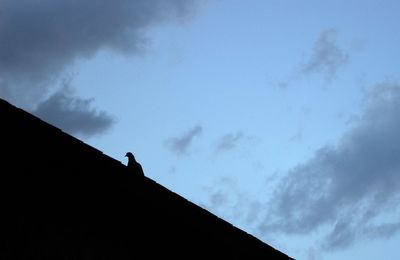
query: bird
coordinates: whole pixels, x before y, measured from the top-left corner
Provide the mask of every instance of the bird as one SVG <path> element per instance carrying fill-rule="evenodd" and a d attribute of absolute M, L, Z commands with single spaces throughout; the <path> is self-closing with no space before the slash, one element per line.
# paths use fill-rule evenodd
<path fill-rule="evenodd" d="M 135 174 L 142 176 L 144 176 L 143 168 L 142 168 L 141 164 L 137 162 L 134 156 L 131 152 L 127 152 L 125 156 L 126 157 L 128 157 L 128 161 L 127 166 L 129 169 L 133 170 Z"/>

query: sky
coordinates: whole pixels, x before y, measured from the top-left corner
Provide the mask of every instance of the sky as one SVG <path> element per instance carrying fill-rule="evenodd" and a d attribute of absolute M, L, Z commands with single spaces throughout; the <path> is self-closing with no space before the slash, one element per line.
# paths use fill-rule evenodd
<path fill-rule="evenodd" d="M 400 2 L 396 0 L 338 0 L 334 1 L 240 0 L 78 0 L 0 0 L 0 97 L 32 113 L 126 165 L 125 153 L 131 151 L 142 165 L 146 176 L 281 251 L 296 259 L 397 259 L 400 240 L 400 105 L 400 15 Z"/>

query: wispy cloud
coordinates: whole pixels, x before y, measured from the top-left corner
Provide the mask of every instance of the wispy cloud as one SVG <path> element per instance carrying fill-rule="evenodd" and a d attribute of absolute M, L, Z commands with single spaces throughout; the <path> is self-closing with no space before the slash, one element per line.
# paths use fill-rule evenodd
<path fill-rule="evenodd" d="M 244 134 L 242 132 L 238 132 L 235 134 L 227 134 L 221 137 L 218 141 L 216 145 L 216 152 L 222 152 L 234 149 L 240 141 L 244 138 Z"/>
<path fill-rule="evenodd" d="M 321 32 L 315 41 L 313 46 L 309 52 L 309 56 L 305 62 L 297 65 L 297 69 L 288 76 L 288 77 L 280 79 L 275 82 L 276 87 L 281 90 L 286 90 L 296 81 L 305 76 L 316 75 L 322 76 L 327 82 L 331 81 L 336 78 L 339 70 L 350 62 L 350 57 L 346 50 L 340 47 L 337 42 L 338 32 L 334 29 L 328 29 Z"/>
<path fill-rule="evenodd" d="M 314 44 L 311 54 L 308 61 L 302 65 L 301 70 L 301 74 L 313 74 L 318 73 L 322 74 L 325 78 L 329 80 L 335 78 L 338 70 L 343 66 L 349 62 L 349 58 L 348 54 L 343 51 L 337 44 L 337 33 L 335 29 L 330 29 L 322 32 Z"/>
<path fill-rule="evenodd" d="M 290 137 L 289 141 L 296 143 L 301 143 L 304 139 L 304 132 L 303 128 L 298 128 L 294 135 Z"/>
<path fill-rule="evenodd" d="M 44 120 L 54 125 L 64 131 L 74 135 L 81 135 L 87 137 L 102 133 L 112 126 L 115 121 L 114 118 L 103 111 L 99 111 L 91 107 L 91 104 L 95 101 L 92 99 L 82 99 L 73 95 L 72 89 L 65 88 L 56 92 L 47 99 L 39 104 L 33 113 Z"/>
<path fill-rule="evenodd" d="M 275 232 L 303 234 L 318 230 L 322 227 L 331 227 L 321 246 L 326 250 L 332 250 L 349 246 L 362 236 L 372 238 L 387 237 L 395 234 L 400 231 L 400 208 L 400 196 L 398 192 L 400 188 L 400 84 L 396 82 L 385 81 L 374 86 L 365 97 L 364 109 L 357 124 L 344 135 L 337 146 L 326 146 L 317 151 L 312 159 L 294 168 L 282 179 L 269 203 L 268 215 L 259 227 L 262 232 Z"/>
<path fill-rule="evenodd" d="M 247 194 L 240 189 L 240 185 L 238 185 L 236 180 L 230 177 L 222 177 L 211 187 L 205 187 L 204 189 L 207 194 L 208 192 L 208 199 L 202 206 L 219 215 L 226 218 L 232 218 L 236 221 L 242 220 L 248 224 L 252 224 L 258 220 L 262 208 L 262 204 L 255 200 L 250 198 Z"/>
<path fill-rule="evenodd" d="M 254 137 L 249 136 L 245 134 L 241 131 L 239 131 L 235 133 L 229 133 L 224 135 L 220 138 L 217 141 L 215 147 L 215 153 L 222 153 L 235 149 L 241 142 L 246 141 L 251 141 L 255 139 Z"/>
<path fill-rule="evenodd" d="M 202 126 L 198 125 L 197 125 L 192 128 L 178 137 L 171 138 L 166 142 L 168 147 L 169 147 L 172 152 L 178 155 L 187 155 L 189 152 L 189 148 L 192 143 L 196 137 L 200 136 L 203 130 Z"/>

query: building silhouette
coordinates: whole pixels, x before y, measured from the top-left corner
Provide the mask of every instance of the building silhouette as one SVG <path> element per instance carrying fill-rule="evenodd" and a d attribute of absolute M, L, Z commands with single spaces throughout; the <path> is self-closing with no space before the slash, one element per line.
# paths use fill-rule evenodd
<path fill-rule="evenodd" d="M 213 259 L 219 257 L 223 259 L 292 259 L 286 255 L 162 186 L 145 176 L 132 175 L 127 166 L 38 118 L 0 99 L 0 133 L 1 139 L 0 150 L 0 190 L 1 194 L 0 251 L 0 259 L 148 259 L 158 257 L 166 259 L 184 258 L 189 259 Z"/>

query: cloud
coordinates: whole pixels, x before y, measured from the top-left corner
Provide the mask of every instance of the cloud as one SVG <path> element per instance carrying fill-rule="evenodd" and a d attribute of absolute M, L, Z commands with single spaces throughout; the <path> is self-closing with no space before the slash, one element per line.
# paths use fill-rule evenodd
<path fill-rule="evenodd" d="M 184 155 L 188 154 L 188 151 L 190 146 L 196 137 L 197 137 L 201 134 L 203 130 L 202 126 L 198 125 L 196 125 L 181 136 L 179 137 L 172 138 L 168 140 L 167 139 L 167 144 L 172 152 L 173 152 L 178 155 Z"/>
<path fill-rule="evenodd" d="M 289 141 L 296 143 L 301 143 L 304 139 L 304 135 L 303 131 L 304 132 L 303 128 L 298 128 L 296 132 L 293 136 L 290 137 Z"/>
<path fill-rule="evenodd" d="M 53 94 L 47 99 L 39 104 L 33 112 L 36 115 L 49 123 L 54 125 L 62 130 L 71 134 L 83 135 L 87 137 L 102 133 L 112 126 L 115 121 L 114 118 L 103 111 L 98 111 L 90 106 L 92 105 L 93 99 L 82 99 L 73 95 L 72 90 L 68 88 L 64 88 Z"/>
<path fill-rule="evenodd" d="M 252 199 L 244 192 L 240 190 L 240 188 L 236 180 L 230 177 L 221 177 L 216 184 L 211 187 L 204 187 L 205 192 L 208 193 L 208 200 L 204 202 L 200 205 L 215 213 L 220 217 L 231 218 L 237 221 L 241 220 L 248 224 L 252 224 L 257 221 L 261 211 L 262 206 L 259 202 Z"/>
<path fill-rule="evenodd" d="M 103 0 L 45 0 L 37 1 L 23 0 L 19 1 L 9 0 L 1 0 L 0 12 L 0 95 L 7 98 L 12 99 L 23 96 L 27 100 L 41 98 L 53 81 L 61 75 L 77 60 L 90 58 L 100 50 L 107 49 L 124 54 L 142 52 L 148 41 L 145 36 L 145 32 L 151 26 L 169 20 L 182 19 L 190 14 L 195 1 L 181 0 L 164 1 L 160 0 L 117 0 L 113 1 Z"/>
<path fill-rule="evenodd" d="M 210 194 L 209 202 L 210 206 L 208 206 L 214 209 L 225 205 L 228 201 L 229 200 L 228 195 L 220 191 L 213 192 L 215 193 Z"/>
<path fill-rule="evenodd" d="M 400 187 L 400 86 L 398 82 L 386 81 L 375 85 L 370 89 L 363 102 L 363 112 L 354 127 L 345 134 L 336 146 L 327 145 L 318 150 L 310 160 L 291 169 L 277 187 L 273 196 L 269 202 L 268 214 L 260 226 L 261 232 L 279 232 L 289 234 L 305 234 L 322 229 L 329 229 L 322 244 L 323 249 L 330 250 L 348 247 L 362 237 L 376 238 L 392 236 L 400 230 L 400 196 L 398 192 Z"/>
<path fill-rule="evenodd" d="M 238 145 L 240 143 L 244 141 L 253 141 L 257 138 L 256 137 L 248 136 L 242 132 L 240 131 L 239 131 L 234 134 L 230 133 L 223 136 L 218 140 L 217 141 L 215 147 L 215 153 L 221 153 L 229 151 L 235 149 Z"/>
<path fill-rule="evenodd" d="M 306 255 L 307 253 L 307 259 L 309 260 L 313 260 L 322 259 L 321 255 L 319 254 L 318 249 L 314 248 L 316 247 L 312 247 L 308 249 Z"/>
<path fill-rule="evenodd" d="M 280 79 L 273 83 L 277 89 L 284 91 L 288 89 L 295 82 L 304 76 L 317 75 L 323 76 L 327 82 L 333 80 L 337 75 L 338 70 L 349 63 L 349 55 L 337 45 L 337 31 L 334 29 L 328 29 L 321 32 L 319 36 L 315 42 L 310 54 L 310 56 L 306 62 L 295 66 L 299 67 L 295 71 L 291 73 L 285 78 Z"/>
<path fill-rule="evenodd" d="M 398 232 L 400 231 L 400 222 L 395 222 L 397 223 L 388 223 L 376 225 L 369 226 L 369 227 L 365 229 L 364 233 L 370 236 L 379 238 L 381 237 L 385 238 L 390 237 L 394 235 Z"/>
<path fill-rule="evenodd" d="M 102 50 L 108 50 L 122 55 L 143 53 L 149 43 L 146 33 L 150 27 L 169 21 L 183 21 L 191 15 L 195 9 L 195 4 L 201 0 L 172 0 L 168 1 L 158 0 L 67 0 L 42 0 L 38 1 L 24 0 L 0 0 L 0 96 L 14 104 L 30 110 L 38 105 L 42 109 L 49 106 L 70 104 L 72 102 L 64 102 L 67 98 L 61 94 L 53 96 L 50 100 L 43 100 L 49 93 L 54 92 L 59 88 L 59 82 L 68 76 L 77 61 L 89 59 Z M 71 107 L 58 107 L 57 111 L 62 113 L 58 118 L 63 117 L 68 110 L 68 122 L 76 125 L 68 126 L 63 122 L 64 127 L 73 131 L 78 127 L 75 123 L 82 119 L 83 111 L 79 110 L 79 113 L 72 113 Z M 109 119 L 101 112 L 94 117 L 88 117 L 96 120 L 90 122 L 98 130 L 109 123 Z M 82 108 L 87 101 L 75 97 L 75 105 Z M 85 134 L 94 131 L 86 124 L 81 125 L 86 128 L 80 131 Z M 53 111 L 52 120 L 57 117 Z M 73 121 L 71 116 L 78 116 Z"/>
<path fill-rule="evenodd" d="M 336 42 L 337 34 L 336 30 L 332 29 L 329 29 L 322 32 L 314 44 L 313 50 L 309 59 L 306 63 L 302 65 L 301 69 L 301 73 L 308 75 L 308 74 L 321 73 L 327 80 L 334 78 L 339 68 L 348 63 L 349 61 L 348 55 L 342 50 L 338 47 Z"/>
<path fill-rule="evenodd" d="M 238 132 L 235 134 L 227 134 L 222 137 L 221 138 L 217 143 L 216 148 L 216 152 L 221 152 L 228 151 L 234 149 L 237 145 L 239 141 L 240 141 L 245 137 L 243 133 L 242 132 Z"/>

